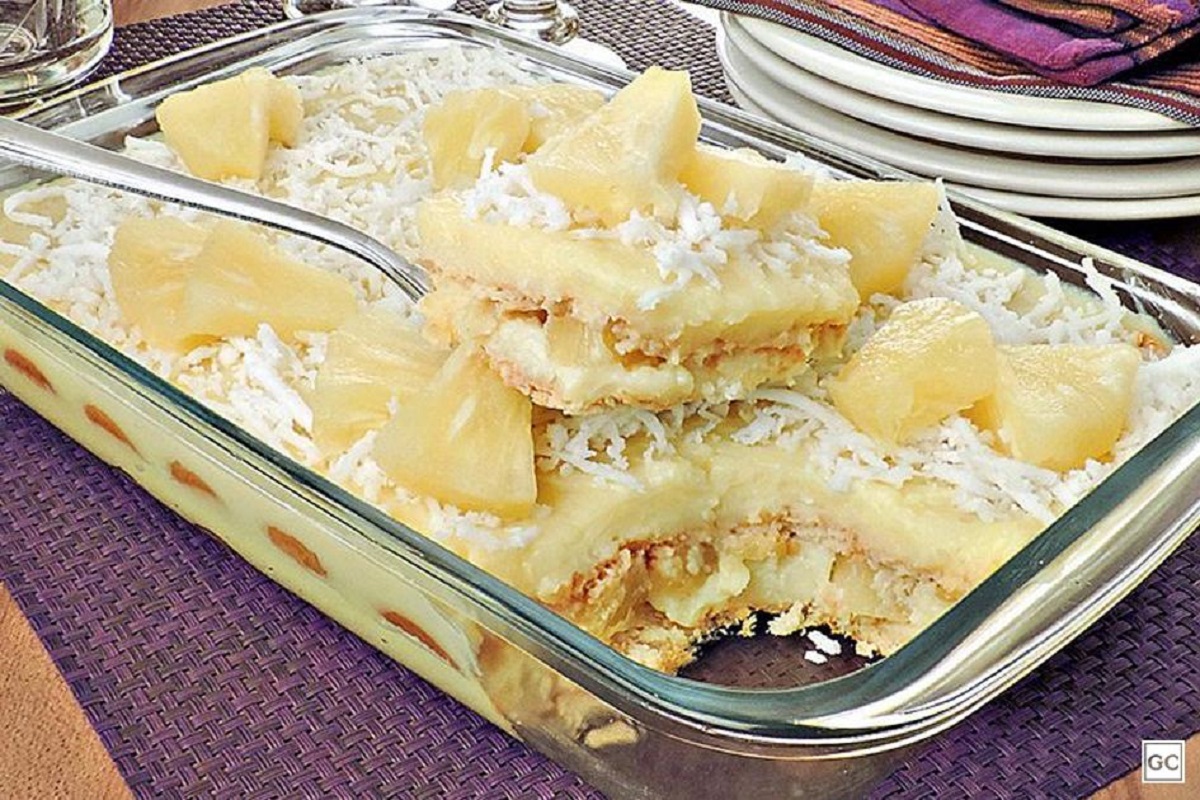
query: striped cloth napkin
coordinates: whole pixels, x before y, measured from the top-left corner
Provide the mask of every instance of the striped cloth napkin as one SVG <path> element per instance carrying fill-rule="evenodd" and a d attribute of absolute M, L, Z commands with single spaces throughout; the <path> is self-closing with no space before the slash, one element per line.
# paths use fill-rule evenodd
<path fill-rule="evenodd" d="M 1200 39 L 1187 43 L 1200 29 L 1200 0 L 1092 0 L 1086 3 L 1049 0 L 689 0 L 711 8 L 767 19 L 796 29 L 888 67 L 957 85 L 1020 95 L 1083 100 L 1129 106 L 1159 113 L 1192 126 L 1200 127 Z M 1039 26 L 1046 36 L 1031 37 L 1031 25 Z M 991 43 L 980 42 L 986 32 Z M 1157 55 L 1151 66 L 1144 63 Z"/>
<path fill-rule="evenodd" d="M 1094 0 L 1084 3 L 1053 0 L 901 0 L 906 7 L 924 19 L 1020 61 L 1037 74 L 1073 85 L 1091 86 L 1160 56 L 1200 33 L 1200 2 L 1189 0 Z"/>

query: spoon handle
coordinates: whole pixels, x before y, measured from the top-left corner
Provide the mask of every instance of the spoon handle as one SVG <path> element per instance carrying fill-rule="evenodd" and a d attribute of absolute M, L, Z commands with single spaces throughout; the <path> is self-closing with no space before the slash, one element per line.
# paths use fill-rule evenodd
<path fill-rule="evenodd" d="M 414 300 L 428 292 L 428 286 L 422 271 L 379 241 L 357 229 L 326 217 L 276 201 L 137 161 L 125 155 L 0 116 L 0 157 L 28 167 L 197 209 L 260 224 L 318 241 L 339 249 L 375 267 Z"/>

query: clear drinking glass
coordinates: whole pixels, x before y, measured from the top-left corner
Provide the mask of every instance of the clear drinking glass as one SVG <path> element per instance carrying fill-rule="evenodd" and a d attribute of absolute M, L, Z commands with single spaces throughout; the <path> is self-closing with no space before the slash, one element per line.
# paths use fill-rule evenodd
<path fill-rule="evenodd" d="M 97 64 L 111 44 L 113 25 L 111 0 L 0 0 L 0 105 L 27 101 L 80 78 Z"/>

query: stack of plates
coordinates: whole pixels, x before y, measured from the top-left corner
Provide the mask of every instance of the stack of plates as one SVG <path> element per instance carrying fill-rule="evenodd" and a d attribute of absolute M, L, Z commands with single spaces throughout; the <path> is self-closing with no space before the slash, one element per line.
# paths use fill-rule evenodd
<path fill-rule="evenodd" d="M 1200 214 L 1200 131 L 1147 110 L 1072 99 L 1030 97 L 949 84 L 877 63 L 802 32 L 751 17 L 723 14 L 720 54 L 728 87 L 740 106 L 914 173 L 940 177 L 963 191 L 1002 208 L 1028 215 L 1083 219 L 1149 219 Z"/>

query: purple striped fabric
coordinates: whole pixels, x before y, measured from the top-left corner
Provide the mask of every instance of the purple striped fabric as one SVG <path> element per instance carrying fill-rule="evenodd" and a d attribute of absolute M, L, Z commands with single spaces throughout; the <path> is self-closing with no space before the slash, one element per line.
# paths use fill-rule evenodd
<path fill-rule="evenodd" d="M 1073 85 L 1094 85 L 1160 56 L 1190 39 L 1200 31 L 1200 4 L 1181 0 L 1143 4 L 1171 11 L 1171 21 L 1165 28 L 1148 23 L 1110 34 L 1084 35 L 1061 21 L 1031 14 L 992 0 L 903 0 L 906 5 L 927 20 L 1021 62 L 1037 74 Z"/>
<path fill-rule="evenodd" d="M 1102 33 L 1113 33 L 1126 30 L 1139 22 L 1129 14 L 1106 5 L 1094 3 L 1080 3 L 1067 0 L 998 0 L 1003 4 L 1029 13 L 1033 15 L 1067 23 L 1077 29 Z"/>
<path fill-rule="evenodd" d="M 707 7 L 760 18 L 791 27 L 887 67 L 950 84 L 1016 95 L 1081 100 L 1132 107 L 1160 114 L 1192 126 L 1200 127 L 1200 62 L 1194 58 L 1199 47 L 1182 47 L 1159 62 L 1154 70 L 1145 67 L 1090 85 L 1079 85 L 1040 75 L 1011 57 L 969 39 L 921 16 L 901 0 L 690 0 Z"/>

